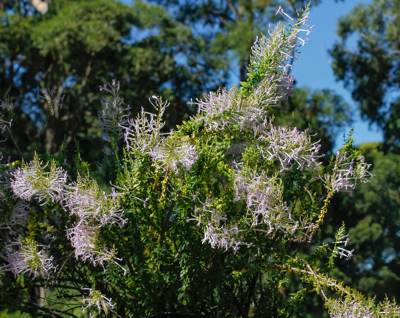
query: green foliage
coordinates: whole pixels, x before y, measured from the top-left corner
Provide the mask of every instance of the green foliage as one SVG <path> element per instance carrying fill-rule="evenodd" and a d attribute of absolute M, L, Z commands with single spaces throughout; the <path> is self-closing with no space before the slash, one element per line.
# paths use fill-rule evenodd
<path fill-rule="evenodd" d="M 115 77 L 121 81 L 121 94 L 128 104 L 142 100 L 145 108 L 150 107 L 147 96 L 160 95 L 169 99 L 172 105 L 168 115 L 168 123 L 170 127 L 184 118 L 189 110 L 185 104 L 191 98 L 196 98 L 204 91 L 215 87 L 221 80 L 213 70 L 194 66 L 196 59 L 200 59 L 202 53 L 193 47 L 195 43 L 190 29 L 172 19 L 164 8 L 137 1 L 132 7 L 117 1 L 89 1 L 69 0 L 51 2 L 48 13 L 41 15 L 34 11 L 28 2 L 17 1 L 0 8 L 0 96 L 9 98 L 14 104 L 16 117 L 12 129 L 8 152 L 16 157 L 20 155 L 16 152 L 15 144 L 29 156 L 35 151 L 51 153 L 64 152 L 71 158 L 78 144 L 83 157 L 92 162 L 98 157 L 102 147 L 90 147 L 94 144 L 103 145 L 100 126 L 101 95 L 97 88 Z M 131 109 L 134 114 L 138 109 Z"/>

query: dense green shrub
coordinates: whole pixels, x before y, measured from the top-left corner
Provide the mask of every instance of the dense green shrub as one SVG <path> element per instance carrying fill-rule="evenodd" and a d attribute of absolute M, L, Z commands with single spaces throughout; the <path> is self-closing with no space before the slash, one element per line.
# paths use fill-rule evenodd
<path fill-rule="evenodd" d="M 103 115 L 104 134 L 111 144 L 104 153 L 103 165 L 96 170 L 78 158 L 72 165 L 61 158 L 41 158 L 37 156 L 30 162 L 12 163 L 3 166 L 2 203 L 3 210 L 2 283 L 7 292 L 2 294 L 10 309 L 18 309 L 39 316 L 80 316 L 81 308 L 92 316 L 147 317 L 185 316 L 197 317 L 286 317 L 303 316 L 310 292 L 320 294 L 331 317 L 395 317 L 399 315 L 399 307 L 388 301 L 378 305 L 325 274 L 335 266 L 335 259 L 352 257 L 344 226 L 339 228 L 335 237 L 324 239 L 319 245 L 311 244 L 324 221 L 332 197 L 339 191 L 350 191 L 369 177 L 368 165 L 349 141 L 332 159 L 326 160 L 318 142 L 312 141 L 308 133 L 291 127 L 277 126 L 270 112 L 291 92 L 290 64 L 304 35 L 309 33 L 306 23 L 308 14 L 306 9 L 302 16 L 287 25 L 279 24 L 268 37 L 262 36 L 254 42 L 247 78 L 238 88 L 215 92 L 198 101 L 198 114 L 169 133 L 165 133 L 163 118 L 168 103 L 155 96 L 149 98 L 155 109 L 153 114 L 143 110 L 136 119 L 127 118 L 116 82 L 104 88 L 112 96 L 105 104 Z"/>

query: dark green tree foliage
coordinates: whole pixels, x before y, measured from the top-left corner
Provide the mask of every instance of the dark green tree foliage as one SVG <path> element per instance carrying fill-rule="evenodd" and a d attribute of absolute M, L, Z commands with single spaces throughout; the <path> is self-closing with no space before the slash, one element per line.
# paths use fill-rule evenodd
<path fill-rule="evenodd" d="M 94 149 L 91 145 L 101 143 L 98 115 L 101 106 L 98 87 L 116 77 L 121 81 L 121 92 L 127 103 L 147 107 L 146 98 L 154 94 L 161 95 L 172 101 L 168 121 L 172 125 L 183 118 L 188 111 L 186 104 L 189 98 L 195 97 L 221 83 L 221 78 L 214 70 L 194 62 L 202 51 L 197 49 L 190 29 L 172 19 L 162 7 L 155 7 L 137 0 L 132 7 L 113 0 L 79 1 L 51 1 L 48 13 L 41 15 L 26 1 L 10 1 L 0 6 L 0 96 L 7 97 L 14 102 L 16 109 L 13 130 L 14 138 L 20 149 L 37 149 L 53 153 L 63 149 L 70 149 L 78 143 L 84 156 L 94 158 L 101 147 Z M 10 145 L 11 153 L 15 145 Z"/>
<path fill-rule="evenodd" d="M 347 16 L 340 21 L 338 32 L 341 38 L 341 42 L 337 43 L 331 52 L 334 59 L 333 69 L 338 79 L 344 81 L 345 85 L 351 90 L 353 98 L 358 102 L 362 116 L 380 127 L 384 133 L 386 149 L 399 149 L 400 143 L 400 101 L 399 97 L 400 81 L 400 0 L 374 0 L 371 4 L 358 6 Z"/>

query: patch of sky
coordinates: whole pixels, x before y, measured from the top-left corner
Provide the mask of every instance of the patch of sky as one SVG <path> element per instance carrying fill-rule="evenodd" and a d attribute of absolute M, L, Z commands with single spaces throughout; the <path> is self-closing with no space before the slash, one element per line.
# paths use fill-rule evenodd
<path fill-rule="evenodd" d="M 385 263 L 389 263 L 395 259 L 396 259 L 398 255 L 395 250 L 394 248 L 390 247 L 388 248 L 386 248 L 382 251 L 381 256 L 383 260 Z"/>
<path fill-rule="evenodd" d="M 131 28 L 129 36 L 126 37 L 122 40 L 127 44 L 134 44 L 142 41 L 146 39 L 147 38 L 159 35 L 160 31 L 158 27 L 147 28 L 143 29 L 135 26 Z"/>
<path fill-rule="evenodd" d="M 296 62 L 294 63 L 293 72 L 299 87 L 305 86 L 314 89 L 320 89 L 327 88 L 331 89 L 342 96 L 352 108 L 354 114 L 353 135 L 356 144 L 361 144 L 369 142 L 377 142 L 382 141 L 383 137 L 382 132 L 375 126 L 369 124 L 361 118 L 356 105 L 352 99 L 349 91 L 345 89 L 342 83 L 336 81 L 331 66 L 332 60 L 328 52 L 339 39 L 336 33 L 339 18 L 344 16 L 349 13 L 355 6 L 369 3 L 371 1 L 349 0 L 344 2 L 324 1 L 318 6 L 312 9 L 310 17 L 310 23 L 313 27 L 307 43 L 301 50 Z M 336 147 L 340 147 L 344 142 L 344 137 L 350 129 L 338 135 L 336 141 Z M 350 47 L 354 47 L 357 40 L 355 37 L 351 37 L 347 40 Z"/>
<path fill-rule="evenodd" d="M 364 272 L 369 271 L 373 268 L 375 263 L 372 257 L 368 257 L 368 258 L 362 261 L 357 264 L 358 269 L 360 272 Z"/>

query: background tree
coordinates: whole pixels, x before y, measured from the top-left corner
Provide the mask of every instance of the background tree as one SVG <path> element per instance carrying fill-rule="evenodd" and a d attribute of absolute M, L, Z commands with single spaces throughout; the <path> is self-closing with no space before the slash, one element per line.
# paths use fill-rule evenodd
<path fill-rule="evenodd" d="M 94 93 L 100 85 L 116 78 L 121 82 L 121 93 L 126 100 L 138 107 L 137 101 L 145 101 L 148 94 L 162 95 L 171 100 L 172 104 L 169 120 L 170 126 L 183 118 L 188 111 L 185 105 L 189 98 L 197 96 L 206 89 L 214 87 L 216 83 L 220 84 L 221 80 L 214 70 L 194 62 L 198 56 L 195 42 L 189 29 L 171 19 L 163 8 L 148 5 L 139 1 L 132 8 L 117 1 L 65 1 L 59 0 L 51 3 L 48 13 L 41 15 L 26 1 L 11 2 L 4 4 L 1 11 L 0 38 L 2 44 L 0 50 L 0 73 L 1 95 L 14 101 L 17 111 L 13 129 L 14 139 L 21 149 L 43 148 L 50 154 L 79 142 L 84 156 L 95 157 L 99 152 L 91 146 L 100 142 L 99 120 L 97 116 L 101 107 L 99 95 Z M 209 61 L 214 58 L 201 56 Z"/>
<path fill-rule="evenodd" d="M 17 157 L 18 148 L 32 154 L 33 150 L 52 152 L 67 151 L 73 157 L 73 147 L 78 144 L 83 157 L 91 162 L 96 160 L 102 148 L 99 114 L 101 107 L 101 97 L 94 93 L 99 86 L 114 79 L 120 81 L 120 95 L 131 107 L 129 112 L 134 113 L 142 107 L 150 107 L 145 97 L 153 94 L 162 96 L 172 102 L 166 118 L 168 129 L 196 110 L 188 102 L 215 88 L 228 83 L 232 84 L 237 82 L 236 78 L 242 78 L 247 64 L 250 44 L 258 33 L 266 31 L 269 22 L 277 19 L 274 14 L 279 4 L 294 10 L 303 6 L 303 1 L 291 1 L 283 3 L 275 1 L 238 2 L 234 1 L 210 2 L 194 2 L 154 1 L 155 6 L 141 1 L 136 1 L 131 6 L 115 0 L 79 1 L 52 1 L 46 14 L 39 14 L 28 1 L 2 1 L 0 25 L 0 96 L 12 102 L 16 106 L 12 137 L 8 141 L 9 156 Z M 100 147 L 92 147 L 93 143 Z"/>
<path fill-rule="evenodd" d="M 361 115 L 372 123 L 376 124 L 383 130 L 385 150 L 398 150 L 400 145 L 400 101 L 399 97 L 400 83 L 400 38 L 399 34 L 400 26 L 400 2 L 396 0 L 374 0 L 371 4 L 358 6 L 340 21 L 338 31 L 341 41 L 335 45 L 331 52 L 334 61 L 333 68 L 338 79 L 344 82 L 351 92 L 354 100 L 358 103 Z"/>

